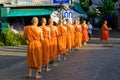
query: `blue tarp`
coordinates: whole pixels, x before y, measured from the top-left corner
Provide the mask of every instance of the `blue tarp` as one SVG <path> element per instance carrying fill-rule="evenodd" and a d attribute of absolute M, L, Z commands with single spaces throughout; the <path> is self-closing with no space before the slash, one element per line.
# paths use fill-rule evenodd
<path fill-rule="evenodd" d="M 107 16 L 103 17 L 103 19 L 113 19 L 118 15 L 115 14 L 114 14 Z"/>

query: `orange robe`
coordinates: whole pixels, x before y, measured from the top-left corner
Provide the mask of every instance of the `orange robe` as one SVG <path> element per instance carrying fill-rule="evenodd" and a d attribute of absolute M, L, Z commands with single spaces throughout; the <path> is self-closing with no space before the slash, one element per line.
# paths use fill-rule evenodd
<path fill-rule="evenodd" d="M 41 68 L 42 66 L 42 47 L 40 39 L 40 34 L 37 30 L 36 26 L 25 26 L 24 29 L 24 38 L 28 40 L 29 42 L 28 46 L 27 59 L 27 63 L 29 68 Z"/>
<path fill-rule="evenodd" d="M 108 26 L 104 24 L 102 27 L 102 31 L 101 35 L 100 40 L 109 40 L 109 31 Z M 106 27 L 105 28 L 105 26 L 106 26 Z"/>
<path fill-rule="evenodd" d="M 43 28 L 42 28 L 44 41 L 43 39 L 42 43 L 42 51 L 43 55 L 42 53 L 43 57 L 42 55 L 43 59 L 43 64 L 48 64 L 50 60 L 50 50 L 49 37 L 49 31 L 47 29 Z"/>
<path fill-rule="evenodd" d="M 82 27 L 83 36 L 82 39 L 83 37 L 83 42 L 88 42 L 89 38 L 88 33 L 88 29 L 86 24 L 83 24 Z"/>
<path fill-rule="evenodd" d="M 74 47 L 81 47 L 82 45 L 82 27 L 75 27 L 75 34 L 74 43 Z"/>
<path fill-rule="evenodd" d="M 66 46 L 66 38 L 67 32 L 66 31 L 62 26 L 58 25 L 58 50 L 59 54 L 66 54 L 67 51 Z"/>
<path fill-rule="evenodd" d="M 71 35 L 71 46 L 74 47 L 74 40 L 75 36 L 74 38 L 75 34 L 75 29 L 73 25 L 72 27 L 71 30 L 72 28 Z"/>
<path fill-rule="evenodd" d="M 72 32 L 71 26 L 66 24 L 65 26 L 67 29 L 67 35 L 66 39 L 67 37 L 66 41 L 67 39 L 66 45 L 67 49 L 71 49 L 72 46 L 71 39 L 72 41 L 71 36 L 72 38 L 71 34 L 72 36 L 71 32 Z"/>
<path fill-rule="evenodd" d="M 51 29 L 50 34 L 51 34 L 50 45 L 50 59 L 52 60 L 56 58 L 57 54 L 57 34 L 56 30 Z"/>

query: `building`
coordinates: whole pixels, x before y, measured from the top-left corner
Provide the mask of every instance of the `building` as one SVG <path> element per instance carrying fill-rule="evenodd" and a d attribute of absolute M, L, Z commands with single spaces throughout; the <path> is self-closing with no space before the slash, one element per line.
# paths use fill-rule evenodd
<path fill-rule="evenodd" d="M 117 21 L 118 25 L 118 29 L 120 29 L 120 0 L 119 0 L 115 3 L 115 7 L 116 13 L 118 17 Z"/>
<path fill-rule="evenodd" d="M 46 17 L 46 19 L 49 19 L 53 13 L 53 12 L 57 12 L 58 13 L 54 15 L 57 17 L 53 20 L 56 20 L 56 18 L 58 18 L 57 21 L 61 16 L 61 15 L 66 16 L 68 17 L 66 18 L 72 18 L 74 17 L 72 16 L 77 17 L 72 14 L 77 14 L 78 17 L 78 15 L 80 16 L 84 16 L 84 12 L 80 6 L 78 4 L 80 3 L 76 3 L 72 6 L 72 4 L 73 3 L 78 0 L 73 0 L 72 2 L 71 4 L 71 0 L 2 0 L 0 8 L 0 22 L 1 26 L 0 27 L 1 31 L 5 31 L 8 27 L 8 26 L 12 27 L 16 30 L 22 30 L 23 32 L 24 26 L 24 25 L 28 25 L 32 23 L 29 22 L 31 22 L 31 18 L 34 16 L 38 17 L 40 20 L 42 17 Z M 74 7 L 76 11 L 75 11 L 71 8 L 69 7 L 71 6 Z M 60 1 L 65 3 L 63 4 L 59 3 L 56 1 Z M 74 13 L 72 12 L 70 11 L 74 11 Z M 76 8 L 81 8 L 79 9 Z M 62 10 L 62 14 L 61 12 Z"/>
<path fill-rule="evenodd" d="M 7 0 L 1 3 L 2 5 L 0 9 L 1 21 L 1 30 L 4 31 L 9 27 L 7 26 L 13 26 L 14 29 L 18 30 L 22 30 L 24 29 L 24 25 L 29 25 L 31 21 L 30 21 L 33 16 L 37 16 L 40 20 L 41 16 L 44 17 L 50 17 L 50 15 L 53 11 L 55 6 L 59 4 L 53 4 L 53 1 L 51 0 Z"/>

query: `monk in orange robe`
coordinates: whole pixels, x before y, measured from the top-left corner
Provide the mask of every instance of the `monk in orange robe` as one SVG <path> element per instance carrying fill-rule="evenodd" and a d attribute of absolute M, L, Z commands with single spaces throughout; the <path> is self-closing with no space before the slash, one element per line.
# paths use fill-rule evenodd
<path fill-rule="evenodd" d="M 58 57 L 58 61 L 62 60 L 61 59 L 60 56 L 61 54 L 64 55 L 64 60 L 66 60 L 66 54 L 67 50 L 66 45 L 66 40 L 67 30 L 65 26 L 63 26 L 63 20 L 59 20 L 59 23 L 57 27 L 58 27 L 58 50 L 59 54 Z"/>
<path fill-rule="evenodd" d="M 24 38 L 28 40 L 29 42 L 28 46 L 27 59 L 28 71 L 28 75 L 25 77 L 30 78 L 32 77 L 32 69 L 36 69 L 35 76 L 36 79 L 40 78 L 42 76 L 39 76 L 39 71 L 42 67 L 42 49 L 41 40 L 40 42 L 42 35 L 41 37 L 42 33 L 42 30 L 39 29 L 39 32 L 37 28 L 38 22 L 38 18 L 37 17 L 33 17 L 32 20 L 32 25 L 26 26 L 24 28 Z"/>
<path fill-rule="evenodd" d="M 79 20 L 76 20 L 74 24 L 75 30 L 75 35 L 74 42 L 74 46 L 77 50 L 78 49 L 82 46 L 82 26 L 80 24 Z"/>
<path fill-rule="evenodd" d="M 44 40 L 42 42 L 42 55 L 43 59 L 42 57 L 43 61 L 43 64 L 47 65 L 46 66 L 46 71 L 50 71 L 49 67 L 50 55 L 50 46 L 49 42 L 50 36 L 50 28 L 46 26 L 46 19 L 44 18 L 42 18 L 41 24 L 43 24 L 39 27 L 42 28 L 43 36 Z"/>
<path fill-rule="evenodd" d="M 75 33 L 75 29 L 73 25 L 71 25 L 71 30 L 72 28 L 71 33 L 71 43 L 72 49 L 74 49 L 74 45 Z"/>
<path fill-rule="evenodd" d="M 108 46 L 110 46 L 109 35 L 109 30 L 111 30 L 111 28 L 108 28 L 107 23 L 107 21 L 105 20 L 102 26 L 102 31 L 100 39 L 100 41 L 105 40 L 107 41 Z"/>
<path fill-rule="evenodd" d="M 66 24 L 64 25 L 67 29 L 67 38 L 66 36 L 67 40 L 66 47 L 67 47 L 67 51 L 71 52 L 72 44 L 72 38 L 71 40 L 72 36 L 71 37 L 72 33 L 72 30 L 71 23 L 70 19 L 68 19 Z"/>
<path fill-rule="evenodd" d="M 84 19 L 82 26 L 83 38 L 82 36 L 83 40 L 83 44 L 86 45 L 89 39 L 88 32 L 88 28 L 85 20 Z"/>
<path fill-rule="evenodd" d="M 51 34 L 50 43 L 50 59 L 53 60 L 52 66 L 57 66 L 57 63 L 56 65 L 55 60 L 57 56 L 57 38 L 58 32 L 57 27 L 53 25 L 54 22 L 52 18 L 51 19 L 50 17 L 48 26 L 50 29 L 50 36 Z"/>

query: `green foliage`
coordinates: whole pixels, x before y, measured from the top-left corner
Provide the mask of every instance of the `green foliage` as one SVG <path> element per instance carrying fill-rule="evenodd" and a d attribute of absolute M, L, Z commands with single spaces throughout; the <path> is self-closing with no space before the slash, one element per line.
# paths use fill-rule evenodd
<path fill-rule="evenodd" d="M 102 4 L 99 6 L 98 7 L 98 8 L 101 13 L 101 15 L 102 17 L 111 15 L 115 13 L 114 5 L 115 5 L 113 0 L 102 0 Z"/>
<path fill-rule="evenodd" d="M 89 8 L 89 0 L 80 0 L 80 4 L 85 11 L 87 12 Z"/>
<path fill-rule="evenodd" d="M 91 8 L 91 9 L 88 10 L 88 14 L 89 18 L 97 16 L 96 15 L 96 14 L 95 10 Z"/>
<path fill-rule="evenodd" d="M 23 33 L 22 32 L 18 32 L 20 33 L 15 35 L 16 40 L 20 42 L 21 45 L 27 45 L 28 43 L 28 41 L 24 39 Z"/>
<path fill-rule="evenodd" d="M 2 42 L 0 42 L 0 46 L 4 46 L 4 43 Z"/>
<path fill-rule="evenodd" d="M 23 34 L 22 32 L 17 33 L 19 34 L 14 34 L 10 29 L 9 27 L 5 32 L 2 33 L 3 37 L 2 38 L 3 45 L 4 44 L 7 46 L 13 46 L 24 45 L 28 44 L 27 40 L 24 39 Z M 1 42 L 1 44 L 2 44 L 2 43 Z"/>
<path fill-rule="evenodd" d="M 20 45 L 20 42 L 16 40 L 15 39 L 15 35 L 10 29 L 9 27 L 4 33 L 3 31 L 5 45 L 8 46 L 13 46 Z"/>

